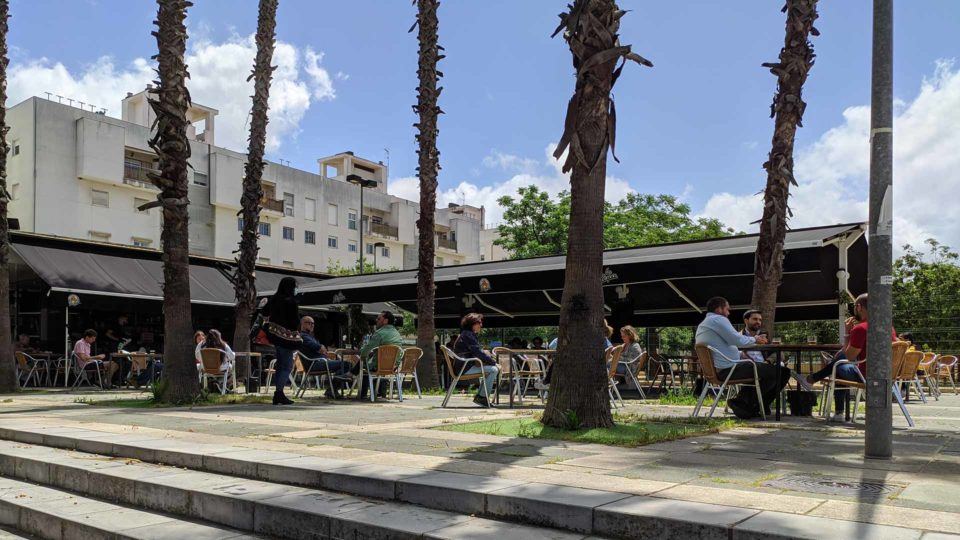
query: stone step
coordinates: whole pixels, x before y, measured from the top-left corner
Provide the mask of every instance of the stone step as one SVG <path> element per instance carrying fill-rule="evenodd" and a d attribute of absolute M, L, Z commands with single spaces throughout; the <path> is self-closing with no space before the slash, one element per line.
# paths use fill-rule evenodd
<path fill-rule="evenodd" d="M 32 502 L 44 502 L 52 498 L 51 508 L 65 508 L 63 497 L 71 494 L 83 503 L 94 499 L 98 503 L 131 506 L 168 521 L 175 520 L 174 516 L 190 520 L 199 520 L 235 530 L 235 534 L 252 533 L 272 538 L 307 539 L 348 538 L 382 538 L 397 539 L 522 538 L 564 540 L 582 539 L 587 535 L 487 519 L 409 504 L 367 499 L 333 492 L 240 478 L 88 453 L 0 440 L 0 473 L 5 477 L 0 482 L 14 482 L 21 488 L 29 485 L 38 495 Z M 0 512 L 0 525 L 16 523 L 19 529 L 48 538 L 59 538 L 54 532 L 68 526 L 62 519 L 49 529 L 22 516 L 32 516 L 19 493 L 15 487 L 0 494 L 3 505 L 15 505 L 21 513 L 15 520 Z M 97 538 L 101 536 L 64 535 L 64 538 Z M 194 537 L 178 534 L 169 538 Z"/>
<path fill-rule="evenodd" d="M 208 540 L 244 539 L 263 538 L 246 534 L 241 531 L 219 526 L 183 520 L 171 515 L 140 510 L 85 497 L 62 490 L 7 478 L 0 478 L 0 524 L 32 535 L 37 538 L 58 540 L 65 539 L 169 539 L 186 538 Z M 0 540 L 27 538 L 11 532 L 0 530 Z"/>
<path fill-rule="evenodd" d="M 0 427 L 0 439 L 36 444 L 43 450 L 72 449 L 99 455 L 134 459 L 182 467 L 205 474 L 228 475 L 229 482 L 245 485 L 255 481 L 271 483 L 273 489 L 319 488 L 332 496 L 334 491 L 344 498 L 358 496 L 420 505 L 434 510 L 485 516 L 497 521 L 482 527 L 497 529 L 501 520 L 616 538 L 635 538 L 656 530 L 658 538 L 779 536 L 785 538 L 817 538 L 822 526 L 838 531 L 850 531 L 849 538 L 869 537 L 918 539 L 925 532 L 921 530 L 737 507 L 736 500 L 719 500 L 714 504 L 506 479 L 476 475 L 333 459 L 160 437 L 150 434 L 116 434 L 74 427 L 48 428 L 38 426 Z"/>

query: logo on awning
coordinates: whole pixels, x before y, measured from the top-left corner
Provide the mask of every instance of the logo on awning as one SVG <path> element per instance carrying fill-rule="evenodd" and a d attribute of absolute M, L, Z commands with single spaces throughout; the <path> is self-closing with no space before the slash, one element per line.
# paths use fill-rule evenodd
<path fill-rule="evenodd" d="M 331 303 L 336 304 L 340 304 L 345 303 L 346 299 L 346 297 L 341 290 L 333 296 L 332 301 Z"/>
<path fill-rule="evenodd" d="M 605 285 L 615 281 L 620 277 L 609 268 L 605 268 L 601 276 L 601 283 Z"/>

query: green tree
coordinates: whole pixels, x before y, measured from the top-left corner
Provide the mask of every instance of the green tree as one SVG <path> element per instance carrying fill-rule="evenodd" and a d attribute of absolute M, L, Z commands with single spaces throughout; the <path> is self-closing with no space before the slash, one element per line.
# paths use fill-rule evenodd
<path fill-rule="evenodd" d="M 667 242 L 686 241 L 713 238 L 732 235 L 734 231 L 715 219 L 691 217 L 691 207 L 673 196 L 631 193 L 616 204 L 604 203 L 604 215 L 603 244 L 605 248 L 633 247 Z M 504 196 L 497 200 L 504 210 L 503 223 L 499 226 L 500 238 L 494 242 L 501 246 L 515 258 L 565 254 L 570 219 L 570 193 L 564 191 L 555 200 L 534 185 L 519 188 L 518 197 Z"/>
<path fill-rule="evenodd" d="M 927 253 L 908 245 L 904 246 L 904 254 L 894 262 L 893 302 L 894 325 L 898 332 L 911 332 L 917 345 L 927 350 L 944 353 L 956 353 L 960 346 L 960 279 L 960 255 L 933 239 L 927 239 Z"/>

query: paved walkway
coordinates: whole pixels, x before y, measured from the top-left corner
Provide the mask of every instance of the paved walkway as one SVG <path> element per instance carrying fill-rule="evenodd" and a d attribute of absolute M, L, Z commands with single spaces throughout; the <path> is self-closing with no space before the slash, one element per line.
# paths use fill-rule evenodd
<path fill-rule="evenodd" d="M 532 414 L 535 410 L 478 409 L 465 398 L 454 398 L 451 409 L 439 409 L 441 397 L 408 398 L 404 403 L 307 400 L 294 406 L 244 405 L 174 409 L 111 409 L 76 403 L 76 393 L 24 394 L 0 400 L 0 425 L 79 426 L 114 433 L 150 434 L 191 441 L 221 443 L 375 463 L 475 474 L 742 507 L 960 534 L 960 396 L 946 395 L 939 400 L 908 405 L 918 427 L 909 430 L 895 409 L 895 458 L 886 462 L 863 459 L 863 425 L 829 426 L 818 419 L 787 419 L 782 423 L 753 423 L 721 433 L 635 448 L 630 448 L 461 433 L 430 429 L 443 424 Z M 655 415 L 687 415 L 691 408 L 628 402 L 627 412 Z"/>

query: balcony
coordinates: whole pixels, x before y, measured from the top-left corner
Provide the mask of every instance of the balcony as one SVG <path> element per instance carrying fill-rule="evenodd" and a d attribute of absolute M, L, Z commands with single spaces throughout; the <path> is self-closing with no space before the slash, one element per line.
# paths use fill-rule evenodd
<path fill-rule="evenodd" d="M 284 210 L 284 204 L 282 200 L 277 200 L 269 198 L 265 198 L 261 200 L 261 205 L 264 210 L 272 211 L 278 213 L 283 214 Z"/>
<path fill-rule="evenodd" d="M 123 183 L 129 185 L 146 189 L 158 190 L 148 176 L 148 174 L 160 174 L 159 170 L 153 169 L 140 164 L 140 162 L 127 160 L 124 164 L 124 172 Z"/>
<path fill-rule="evenodd" d="M 437 239 L 437 247 L 455 251 L 457 250 L 457 241 L 455 240 L 439 237 Z"/>
<path fill-rule="evenodd" d="M 370 233 L 384 237 L 397 239 L 399 235 L 399 229 L 396 227 L 381 223 L 370 223 L 369 230 Z"/>

